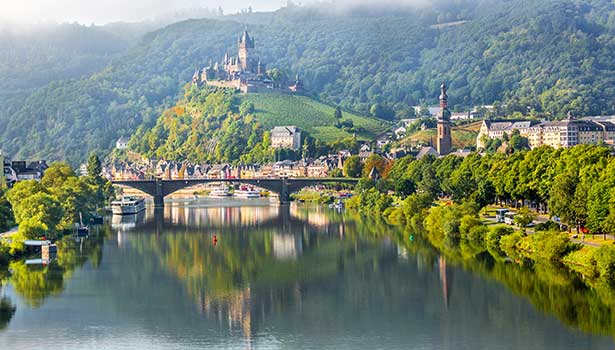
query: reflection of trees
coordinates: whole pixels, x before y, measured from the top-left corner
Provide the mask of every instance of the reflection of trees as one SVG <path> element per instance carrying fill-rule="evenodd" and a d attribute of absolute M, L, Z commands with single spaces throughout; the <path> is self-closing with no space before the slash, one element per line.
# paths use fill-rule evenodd
<path fill-rule="evenodd" d="M 487 280 L 494 280 L 504 285 L 515 294 L 523 297 L 530 301 L 535 308 L 545 313 L 554 315 L 565 324 L 571 327 L 595 334 L 615 336 L 615 299 L 612 294 L 602 290 L 594 290 L 590 288 L 575 274 L 568 272 L 560 266 L 553 266 L 546 263 L 537 264 L 533 266 L 523 266 L 507 263 L 501 259 L 495 259 L 483 245 L 467 241 L 454 242 L 443 240 L 439 249 L 439 253 L 446 257 L 447 263 L 452 266 L 457 266 L 478 275 Z M 420 256 L 429 257 L 432 261 L 437 254 L 434 248 L 426 240 L 419 237 L 413 241 L 408 240 L 409 232 L 395 229 L 389 231 L 400 246 Z M 367 226 L 376 228 L 383 223 L 371 222 Z"/>
<path fill-rule="evenodd" d="M 85 239 L 80 239 L 73 236 L 67 236 L 58 242 L 58 252 L 57 259 L 53 260 L 47 265 L 28 265 L 23 261 L 12 262 L 9 267 L 11 274 L 9 280 L 18 294 L 22 296 L 26 303 L 34 307 L 40 307 L 48 296 L 56 295 L 62 292 L 64 288 L 64 281 L 69 279 L 75 270 L 89 260 L 94 267 L 99 266 L 102 256 L 102 246 L 105 235 L 109 233 L 109 228 L 101 228 L 100 232 Z"/>
<path fill-rule="evenodd" d="M 2 297 L 0 300 L 0 330 L 5 329 L 15 313 L 16 308 L 8 297 Z"/>

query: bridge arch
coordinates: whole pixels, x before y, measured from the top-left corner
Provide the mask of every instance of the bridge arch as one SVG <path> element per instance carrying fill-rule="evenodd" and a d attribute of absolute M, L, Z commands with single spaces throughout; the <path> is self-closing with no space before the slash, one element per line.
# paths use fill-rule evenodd
<path fill-rule="evenodd" d="M 141 191 L 153 197 L 155 206 L 164 206 L 164 197 L 183 189 L 196 185 L 201 184 L 222 182 L 231 183 L 238 183 L 250 185 L 268 190 L 278 195 L 281 204 L 290 203 L 290 194 L 298 191 L 305 187 L 310 186 L 327 183 L 336 183 L 355 184 L 359 181 L 357 179 L 337 178 L 279 178 L 275 179 L 267 178 L 245 179 L 239 178 L 233 179 L 199 179 L 165 180 L 161 179 L 139 180 L 113 181 L 113 184 L 130 187 Z"/>

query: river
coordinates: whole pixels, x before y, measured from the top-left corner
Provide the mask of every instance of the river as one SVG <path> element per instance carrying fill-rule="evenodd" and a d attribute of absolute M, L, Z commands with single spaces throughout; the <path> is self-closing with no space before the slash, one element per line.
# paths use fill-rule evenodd
<path fill-rule="evenodd" d="M 613 320 L 612 309 L 588 300 L 593 293 L 580 285 L 540 278 L 547 275 L 492 261 L 464 263 L 442 256 L 419 239 L 406 242 L 384 225 L 364 223 L 341 211 L 312 205 L 277 206 L 265 200 L 186 200 L 172 202 L 160 212 L 152 209 L 137 217 L 113 218 L 85 239 L 64 239 L 58 259 L 47 266 L 13 263 L 0 291 L 3 303 L 14 306 L 14 313 L 5 311 L 0 320 L 0 349 L 412 349 L 614 349 L 614 331 L 600 326 L 608 317 Z"/>

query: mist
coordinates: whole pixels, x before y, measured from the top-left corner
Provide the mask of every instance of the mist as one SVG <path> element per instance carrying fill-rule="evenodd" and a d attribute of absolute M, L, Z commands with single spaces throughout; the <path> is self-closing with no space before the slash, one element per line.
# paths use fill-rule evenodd
<path fill-rule="evenodd" d="M 217 9 L 220 5 L 226 13 L 233 13 L 249 6 L 258 11 L 269 11 L 277 9 L 285 5 L 287 0 L 254 0 L 250 1 L 240 0 L 105 0 L 88 1 L 80 0 L 23 0 L 15 1 L 11 0 L 3 4 L 0 13 L 0 22 L 9 23 L 21 26 L 44 23 L 63 22 L 77 22 L 83 24 L 104 24 L 112 22 L 137 22 L 147 20 L 152 20 L 160 16 L 171 15 L 176 12 L 192 9 L 206 8 Z"/>

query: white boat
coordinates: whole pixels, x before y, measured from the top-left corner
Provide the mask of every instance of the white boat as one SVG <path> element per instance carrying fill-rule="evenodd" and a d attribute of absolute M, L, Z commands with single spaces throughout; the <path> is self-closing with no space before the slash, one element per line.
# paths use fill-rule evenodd
<path fill-rule="evenodd" d="M 212 197 L 227 197 L 232 195 L 229 191 L 229 190 L 227 186 L 223 186 L 219 187 L 210 192 L 209 196 Z"/>
<path fill-rule="evenodd" d="M 238 190 L 235 190 L 234 195 L 239 198 L 245 198 L 249 199 L 256 198 L 260 198 L 261 196 L 261 192 L 254 189 L 255 188 L 242 187 Z"/>
<path fill-rule="evenodd" d="M 133 215 L 145 210 L 145 202 L 144 198 L 140 197 L 130 196 L 122 196 L 120 200 L 115 201 L 111 202 L 112 213 L 115 215 Z"/>

